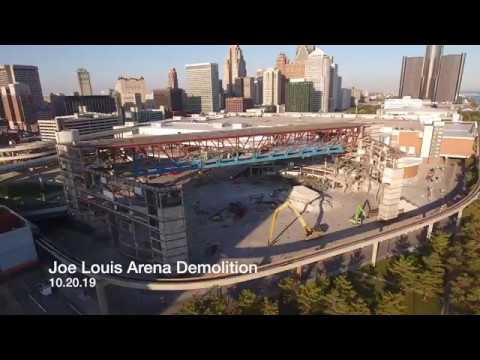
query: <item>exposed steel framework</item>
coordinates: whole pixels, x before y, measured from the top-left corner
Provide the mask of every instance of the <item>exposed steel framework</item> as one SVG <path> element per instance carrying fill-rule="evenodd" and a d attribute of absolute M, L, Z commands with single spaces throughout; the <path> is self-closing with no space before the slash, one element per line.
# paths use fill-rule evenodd
<path fill-rule="evenodd" d="M 362 135 L 363 126 L 359 124 L 346 124 L 327 124 L 303 126 L 283 126 L 264 128 L 252 128 L 233 131 L 219 131 L 158 136 L 140 137 L 107 141 L 99 141 L 96 145 L 99 158 L 103 160 L 109 159 L 113 164 L 135 159 L 164 158 L 174 161 L 182 161 L 198 157 L 204 153 L 233 156 L 246 153 L 261 154 L 276 149 L 307 146 L 322 144 L 341 144 L 347 149 L 356 146 L 358 138 Z"/>

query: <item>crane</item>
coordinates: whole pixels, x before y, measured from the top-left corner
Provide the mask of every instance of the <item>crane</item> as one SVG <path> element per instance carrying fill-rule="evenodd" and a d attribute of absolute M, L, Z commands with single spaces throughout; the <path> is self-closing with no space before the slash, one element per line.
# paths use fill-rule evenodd
<path fill-rule="evenodd" d="M 282 210 L 288 207 L 294 213 L 296 217 L 299 221 L 304 229 L 307 239 L 316 238 L 320 236 L 320 232 L 312 228 L 308 225 L 303 217 L 297 209 L 293 205 L 289 199 L 282 204 L 278 207 L 275 210 L 272 217 L 272 221 L 270 227 L 269 237 L 268 242 L 268 246 L 274 245 L 273 236 L 275 227 L 278 215 Z"/>

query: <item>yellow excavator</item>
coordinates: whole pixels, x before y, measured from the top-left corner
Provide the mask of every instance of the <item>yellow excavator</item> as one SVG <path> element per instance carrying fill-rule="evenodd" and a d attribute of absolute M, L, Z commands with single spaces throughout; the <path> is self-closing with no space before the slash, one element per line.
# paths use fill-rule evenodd
<path fill-rule="evenodd" d="M 294 213 L 296 217 L 299 221 L 304 229 L 306 236 L 306 241 L 311 239 L 320 237 L 321 232 L 312 228 L 307 224 L 305 220 L 301 214 L 293 205 L 289 199 L 282 204 L 278 207 L 275 210 L 272 217 L 272 221 L 270 227 L 269 237 L 268 242 L 268 247 L 273 245 L 279 240 L 273 241 L 274 231 L 278 215 L 282 210 L 288 207 Z"/>

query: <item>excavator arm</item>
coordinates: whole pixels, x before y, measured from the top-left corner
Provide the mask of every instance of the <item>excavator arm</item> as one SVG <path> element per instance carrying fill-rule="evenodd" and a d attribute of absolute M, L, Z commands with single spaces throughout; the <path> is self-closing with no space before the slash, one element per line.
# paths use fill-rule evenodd
<path fill-rule="evenodd" d="M 290 201 L 286 201 L 281 205 L 277 208 L 275 210 L 272 216 L 272 220 L 269 233 L 268 246 L 273 245 L 273 239 L 275 227 L 278 215 L 282 210 L 288 207 L 294 213 L 296 217 L 299 221 L 303 228 L 307 237 L 315 234 L 316 235 L 320 233 L 314 230 L 308 225 L 303 217 L 299 211 L 292 205 Z"/>

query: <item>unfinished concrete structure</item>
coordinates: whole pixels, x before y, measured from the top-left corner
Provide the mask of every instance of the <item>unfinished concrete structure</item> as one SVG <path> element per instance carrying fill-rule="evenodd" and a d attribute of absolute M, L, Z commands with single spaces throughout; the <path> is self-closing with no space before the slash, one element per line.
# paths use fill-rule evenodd
<path fill-rule="evenodd" d="M 125 177 L 121 169 L 117 169 L 107 162 L 101 160 L 102 155 L 94 145 L 80 144 L 77 131 L 57 132 L 57 148 L 60 166 L 63 171 L 66 201 L 71 214 L 80 219 L 99 228 L 106 227 L 113 243 L 126 255 L 137 260 L 164 263 L 171 263 L 188 259 L 188 252 L 181 180 L 173 181 L 167 177 L 161 177 L 156 181 L 145 183 L 130 180 Z"/>

